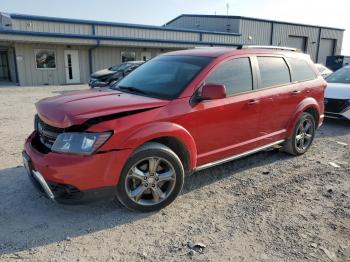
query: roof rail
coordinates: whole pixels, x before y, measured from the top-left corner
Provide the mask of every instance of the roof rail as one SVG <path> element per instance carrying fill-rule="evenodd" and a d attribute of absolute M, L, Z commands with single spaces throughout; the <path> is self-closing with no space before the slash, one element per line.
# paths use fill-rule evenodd
<path fill-rule="evenodd" d="M 288 47 L 278 46 L 270 46 L 254 45 L 242 45 L 237 48 L 238 49 L 268 49 L 281 50 L 297 52 L 300 52 L 300 49 Z"/>

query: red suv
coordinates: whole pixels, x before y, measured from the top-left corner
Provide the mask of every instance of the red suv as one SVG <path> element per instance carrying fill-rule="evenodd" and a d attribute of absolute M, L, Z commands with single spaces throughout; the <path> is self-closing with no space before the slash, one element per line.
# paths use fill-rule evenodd
<path fill-rule="evenodd" d="M 150 211 L 162 208 L 172 202 L 181 191 L 186 174 L 232 160 L 277 145 L 282 145 L 285 151 L 294 155 L 301 155 L 308 150 L 313 140 L 316 128 L 322 124 L 324 116 L 324 92 L 326 84 L 307 55 L 290 50 L 279 48 L 240 47 L 235 49 L 223 48 L 198 49 L 172 52 L 148 61 L 115 85 L 107 89 L 82 91 L 43 99 L 36 104 L 35 130 L 26 141 L 23 156 L 25 166 L 31 179 L 38 189 L 51 199 L 61 203 L 79 203 L 95 199 L 116 198 L 125 206 L 134 210 Z"/>

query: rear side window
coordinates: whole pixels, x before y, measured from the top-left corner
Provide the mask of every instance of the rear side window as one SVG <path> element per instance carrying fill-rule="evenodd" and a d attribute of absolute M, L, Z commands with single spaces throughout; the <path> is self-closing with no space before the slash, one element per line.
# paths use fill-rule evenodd
<path fill-rule="evenodd" d="M 312 80 L 316 78 L 316 74 L 315 73 L 310 66 L 307 61 L 303 60 L 304 59 L 292 58 L 287 58 L 287 60 L 290 65 L 292 73 L 292 80 L 293 82 L 298 81 L 303 81 Z"/>
<path fill-rule="evenodd" d="M 284 59 L 280 57 L 257 57 L 260 70 L 261 80 L 261 84 L 260 88 L 272 87 L 273 86 L 283 85 L 291 82 L 289 69 Z"/>
<path fill-rule="evenodd" d="M 249 58 L 238 58 L 226 62 L 219 66 L 208 78 L 206 82 L 209 83 L 224 84 L 228 95 L 231 95 L 248 91 L 252 91 L 252 85 L 253 81 L 252 76 L 252 72 Z"/>

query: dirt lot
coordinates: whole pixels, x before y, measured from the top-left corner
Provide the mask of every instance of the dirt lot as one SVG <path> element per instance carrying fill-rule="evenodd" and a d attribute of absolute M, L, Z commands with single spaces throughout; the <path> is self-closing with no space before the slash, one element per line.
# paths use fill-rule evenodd
<path fill-rule="evenodd" d="M 34 102 L 41 98 L 68 90 L 86 88 L 82 86 L 64 86 L 66 87 L 0 88 L 0 261 L 24 259 L 35 261 L 84 261 L 88 260 L 109 261 L 182 261 L 186 260 L 205 261 L 350 261 L 350 122 L 328 120 L 318 132 L 311 150 L 302 157 L 292 157 L 282 152 L 268 151 L 197 173 L 187 179 L 184 191 L 172 205 L 157 213 L 135 213 L 109 203 L 80 206 L 65 206 L 56 204 L 36 194 L 27 177 L 21 162 L 21 152 L 24 139 L 33 129 Z M 206 245 L 203 252 L 191 253 L 187 241 L 200 242 Z"/>

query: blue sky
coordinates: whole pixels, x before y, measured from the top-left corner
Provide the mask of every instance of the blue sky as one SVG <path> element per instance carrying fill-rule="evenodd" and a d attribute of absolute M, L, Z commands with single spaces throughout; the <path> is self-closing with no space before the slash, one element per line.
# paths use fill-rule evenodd
<path fill-rule="evenodd" d="M 140 24 L 161 25 L 182 13 L 203 14 L 226 14 L 226 3 L 229 3 L 229 14 L 293 22 L 336 27 L 347 29 L 343 45 L 343 54 L 350 55 L 350 23 L 347 0 L 320 1 L 314 0 L 294 0 L 292 1 L 260 0 L 162 0 L 60 0 L 56 1 L 44 0 L 0 0 L 0 11 L 4 12 L 63 17 L 70 18 L 135 23 Z"/>

